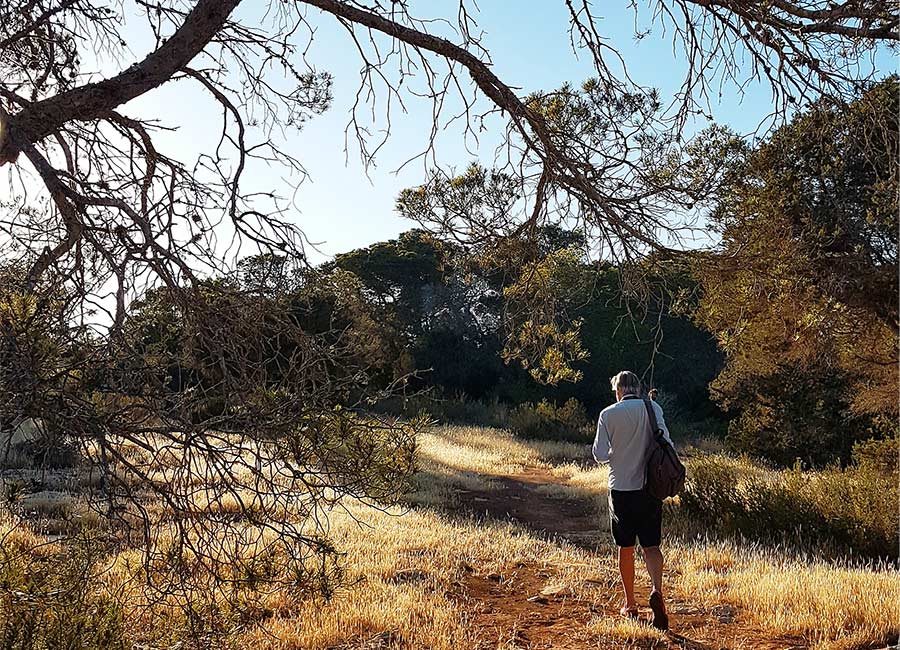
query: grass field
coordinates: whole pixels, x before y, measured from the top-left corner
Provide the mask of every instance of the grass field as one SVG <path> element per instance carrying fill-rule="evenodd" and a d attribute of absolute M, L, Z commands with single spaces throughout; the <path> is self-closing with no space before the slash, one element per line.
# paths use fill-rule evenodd
<path fill-rule="evenodd" d="M 670 636 L 616 616 L 620 603 L 613 553 L 606 527 L 605 470 L 592 464 L 585 444 L 521 441 L 500 430 L 471 427 L 438 427 L 420 436 L 416 488 L 404 505 L 382 511 L 351 502 L 329 514 L 330 536 L 341 552 L 342 584 L 328 600 L 275 588 L 256 592 L 236 607 L 233 599 L 221 598 L 221 628 L 204 642 L 209 647 L 301 649 L 353 648 L 575 648 L 668 647 L 703 648 L 881 648 L 896 642 L 900 610 L 900 575 L 895 568 L 845 560 L 828 561 L 790 547 L 738 541 L 691 520 L 676 501 L 666 509 L 666 577 L 672 625 Z M 153 648 L 173 648 L 191 632 L 191 618 L 172 602 L 153 600 L 137 550 L 126 550 L 98 558 L 90 593 L 81 596 L 93 616 L 108 616 L 111 637 Z M 52 561 L 61 550 L 57 541 L 33 534 L 8 515 L 0 538 L 7 567 Z M 48 530 L 65 530 L 72 517 L 90 517 L 65 485 L 52 485 L 52 492 L 28 494 L 27 512 L 39 512 Z M 217 606 L 216 592 L 200 593 L 203 585 L 194 585 L 197 610 Z M 649 582 L 639 571 L 638 594 L 645 606 Z M 0 589 L 14 590 L 16 575 L 8 567 Z M 12 610 L 0 613 L 5 629 L 15 626 Z M 738 470 L 760 473 L 751 465 L 734 461 Z"/>

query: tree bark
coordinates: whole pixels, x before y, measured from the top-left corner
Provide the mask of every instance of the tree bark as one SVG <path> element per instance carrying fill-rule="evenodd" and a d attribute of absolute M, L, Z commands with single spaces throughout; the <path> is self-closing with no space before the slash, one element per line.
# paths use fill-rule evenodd
<path fill-rule="evenodd" d="M 168 40 L 142 60 L 113 77 L 81 86 L 29 105 L 17 113 L 7 115 L 0 131 L 0 165 L 16 160 L 24 143 L 37 143 L 56 131 L 67 122 L 74 120 L 90 120 L 103 117 L 119 106 L 163 84 L 201 52 L 224 26 L 229 16 L 241 0 L 199 0 L 184 22 Z"/>

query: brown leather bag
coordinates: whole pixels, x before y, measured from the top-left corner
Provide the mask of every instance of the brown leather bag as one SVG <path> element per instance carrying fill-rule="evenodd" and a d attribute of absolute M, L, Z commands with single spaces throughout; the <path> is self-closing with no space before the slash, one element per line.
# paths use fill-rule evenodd
<path fill-rule="evenodd" d="M 651 401 L 645 398 L 644 403 L 648 413 L 651 430 L 651 440 L 647 463 L 645 489 L 653 496 L 661 500 L 676 495 L 683 489 L 686 476 L 686 469 L 678 457 L 673 447 L 665 438 L 663 432 L 659 427 Z"/>

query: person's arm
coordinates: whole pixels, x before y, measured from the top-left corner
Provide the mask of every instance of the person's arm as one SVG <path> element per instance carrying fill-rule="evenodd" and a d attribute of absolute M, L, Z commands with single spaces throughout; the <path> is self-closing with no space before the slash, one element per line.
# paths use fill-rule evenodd
<path fill-rule="evenodd" d="M 592 448 L 592 453 L 597 463 L 605 463 L 609 462 L 610 441 L 608 431 L 605 425 L 601 414 L 598 420 L 596 435 Z"/>
<path fill-rule="evenodd" d="M 662 408 L 655 402 L 651 402 L 656 416 L 657 424 L 660 430 L 663 430 L 664 438 L 671 445 L 674 447 L 669 431 L 665 422 Z"/>

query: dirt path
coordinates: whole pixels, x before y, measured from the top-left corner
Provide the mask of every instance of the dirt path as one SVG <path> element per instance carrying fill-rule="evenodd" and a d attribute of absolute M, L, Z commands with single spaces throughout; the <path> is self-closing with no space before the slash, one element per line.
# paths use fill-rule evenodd
<path fill-rule="evenodd" d="M 613 571 L 605 582 L 598 582 L 591 598 L 577 597 L 569 589 L 553 589 L 553 575 L 539 567 L 520 565 L 509 574 L 481 576 L 469 572 L 458 596 L 469 605 L 479 636 L 479 648 L 529 649 L 562 648 L 577 650 L 584 648 L 622 648 L 623 643 L 602 643 L 587 628 L 588 622 L 599 616 L 616 618 L 621 602 L 617 576 Z M 479 516 L 515 522 L 537 532 L 563 539 L 590 550 L 596 550 L 610 543 L 605 521 L 601 521 L 589 503 L 552 496 L 538 489 L 542 484 L 565 484 L 565 480 L 539 468 L 530 468 L 519 474 L 490 477 L 497 489 L 482 491 L 465 490 L 459 493 L 460 507 Z M 667 598 L 672 627 L 666 641 L 638 640 L 628 643 L 625 647 L 666 647 L 696 650 L 757 649 L 769 650 L 806 647 L 802 639 L 776 638 L 746 623 L 741 612 L 726 606 L 705 611 L 683 600 L 676 590 L 670 589 Z M 639 604 L 646 604 L 649 596 L 649 581 L 637 567 L 636 593 Z M 651 615 L 648 607 L 640 607 L 641 620 L 648 621 Z M 667 584 L 672 585 L 676 576 L 670 573 L 666 577 Z"/>
<path fill-rule="evenodd" d="M 486 491 L 465 491 L 460 494 L 461 505 L 471 512 L 497 519 L 514 521 L 538 532 L 558 536 L 588 548 L 593 548 L 607 541 L 604 536 L 607 530 L 605 522 L 601 522 L 589 502 L 552 497 L 538 490 L 542 486 L 553 484 L 565 485 L 565 481 L 542 468 L 532 468 L 521 474 L 491 477 L 491 481 L 499 485 L 499 489 Z"/>

